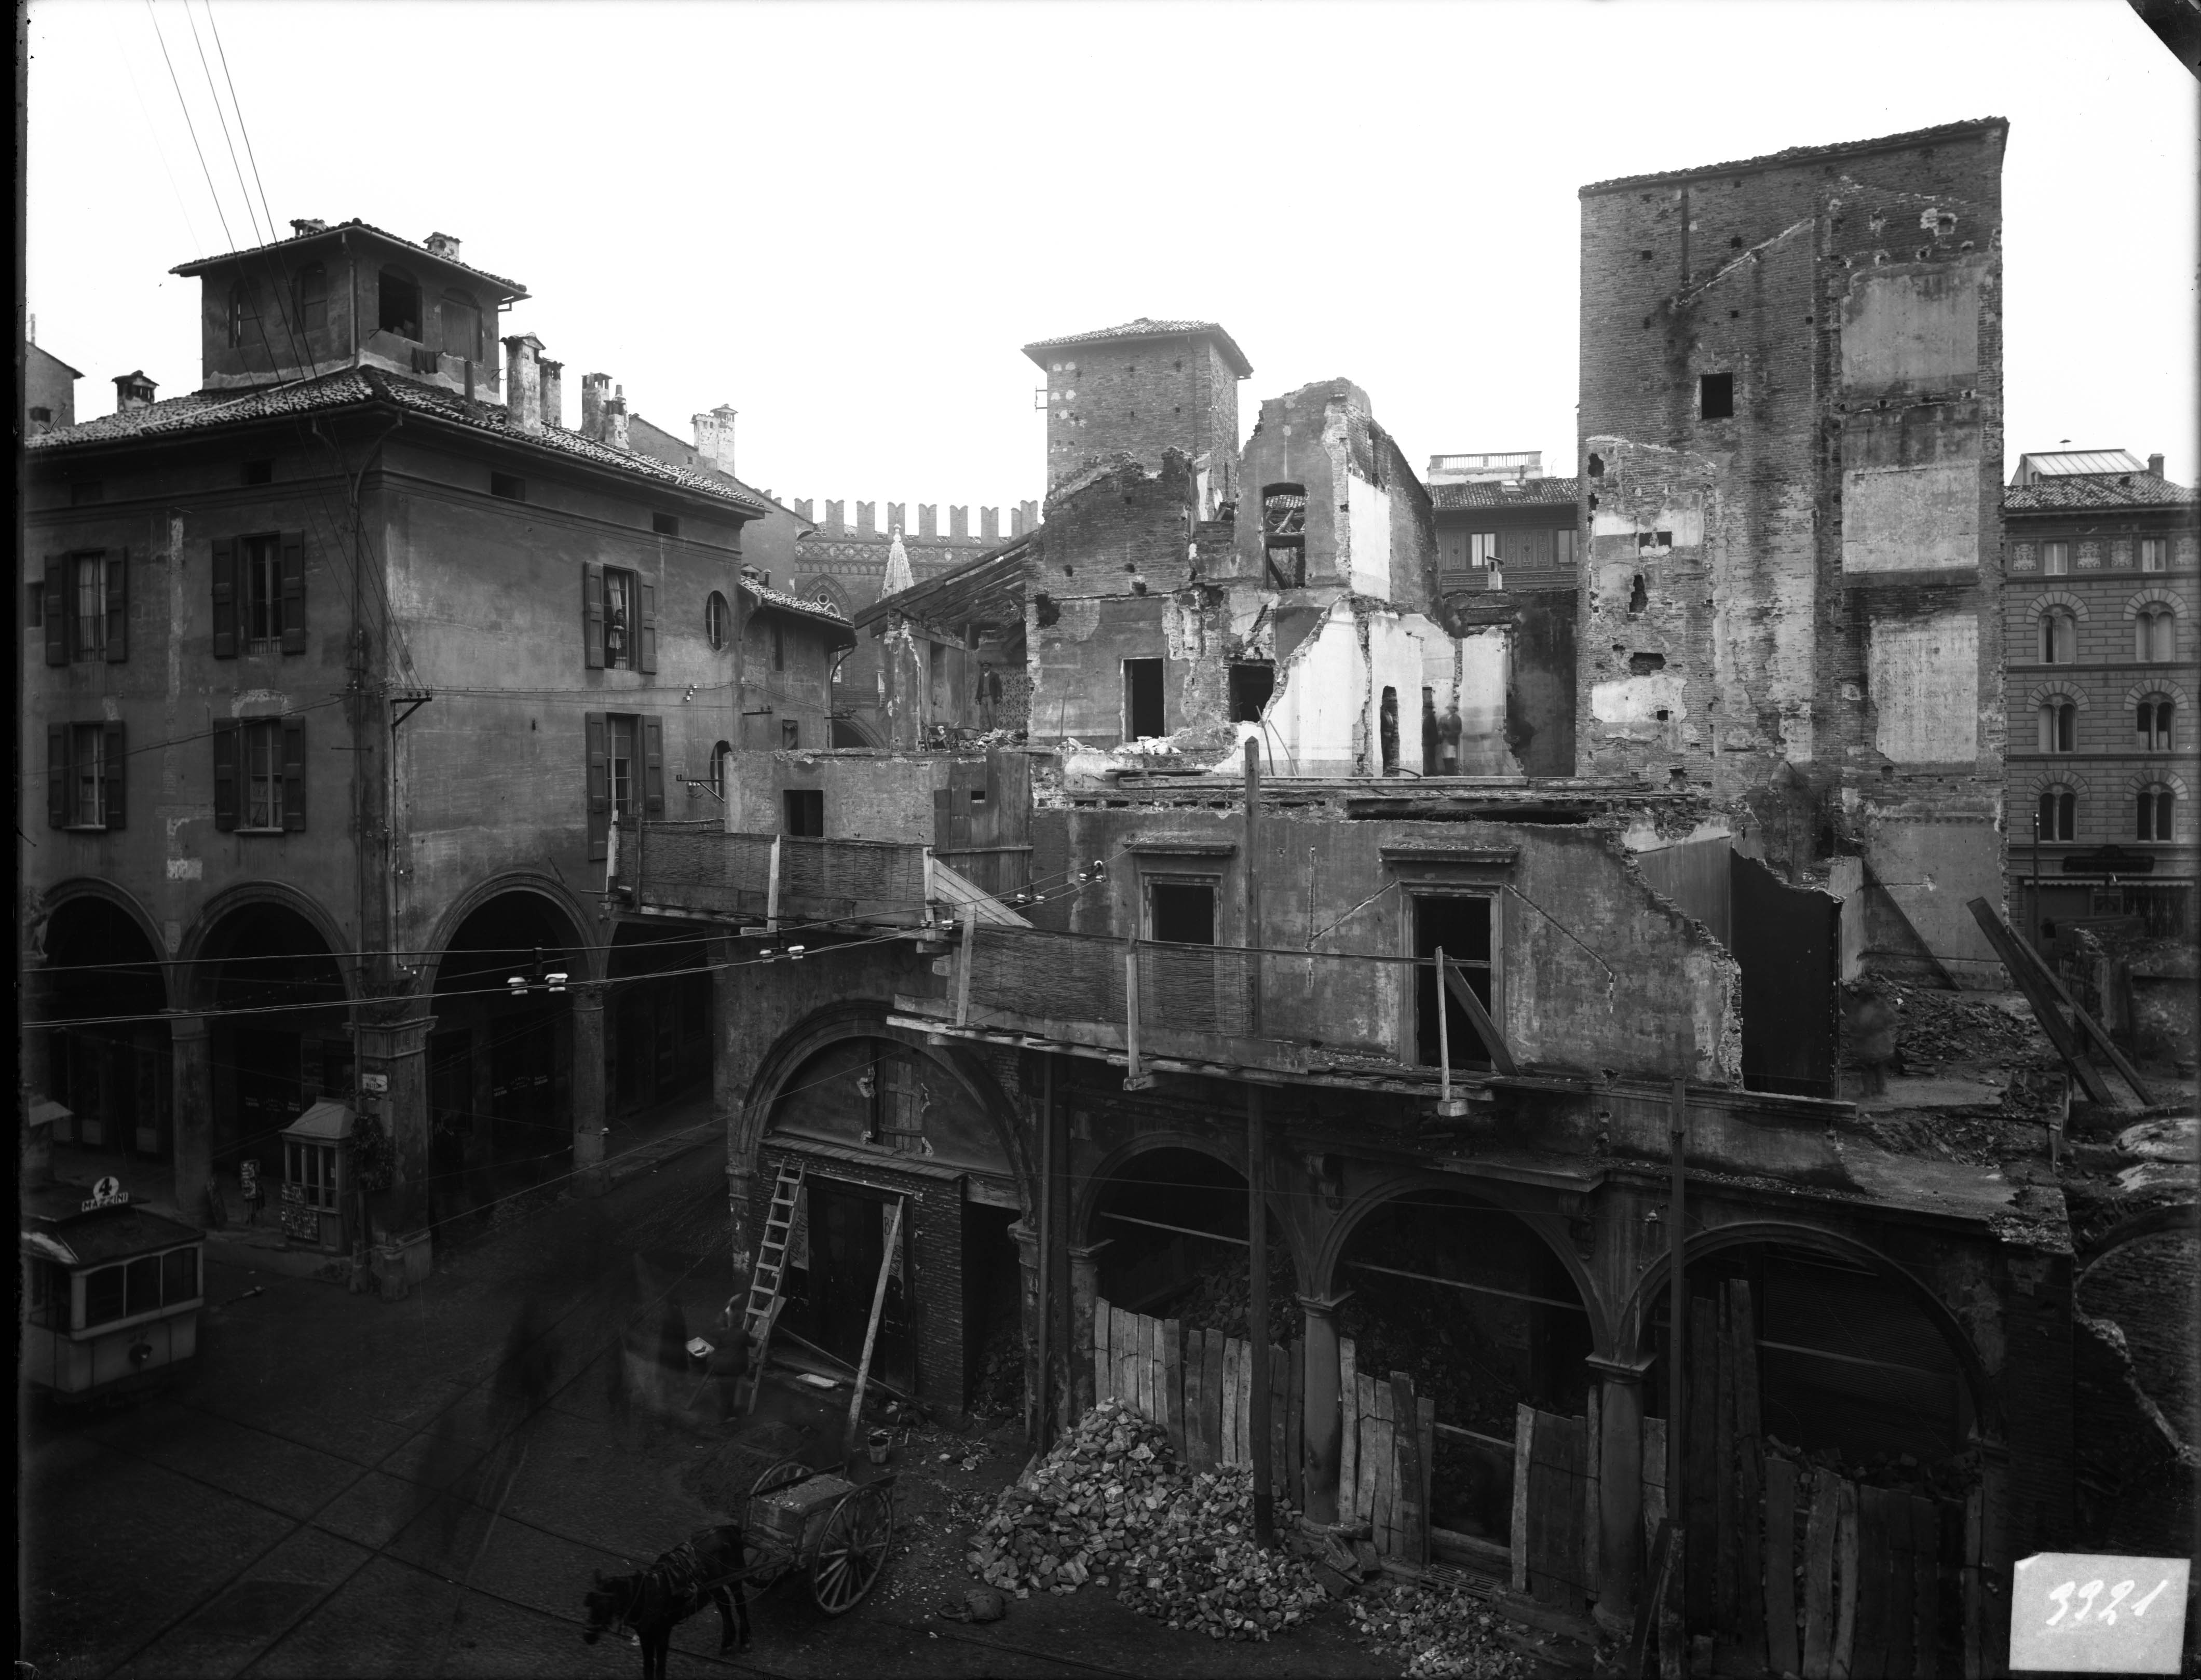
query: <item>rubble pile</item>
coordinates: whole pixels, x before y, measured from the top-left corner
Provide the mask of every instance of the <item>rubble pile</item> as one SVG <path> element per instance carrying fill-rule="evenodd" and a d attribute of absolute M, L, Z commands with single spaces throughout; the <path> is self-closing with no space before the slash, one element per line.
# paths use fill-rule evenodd
<path fill-rule="evenodd" d="M 1026 1344 L 1020 1326 L 1012 1321 L 1005 1325 L 997 1321 L 988 1333 L 979 1354 L 977 1372 L 970 1390 L 968 1410 L 978 1417 L 1019 1416 L 1024 1400 Z"/>
<path fill-rule="evenodd" d="M 1895 1072 L 1913 1076 L 1933 1073 L 1946 1065 L 2001 1062 L 2012 1067 L 2054 1065 L 2054 1049 L 2030 1016 L 1969 995 L 1909 985 L 1886 976 L 1867 975 L 1850 984 L 1852 993 L 1870 994 L 1893 1013 Z"/>
<path fill-rule="evenodd" d="M 1478 1680 L 1523 1680 L 1532 1671 L 1529 1661 L 1502 1638 L 1505 1622 L 1481 1598 L 1465 1587 L 1417 1586 L 1399 1583 L 1375 1589 L 1349 1607 L 1357 1630 L 1380 1656 L 1398 1662 L 1407 1680 L 1453 1680 L 1454 1677 L 1474 1677 Z"/>
<path fill-rule="evenodd" d="M 1215 1261 L 1195 1274 L 1191 1288 L 1157 1315 L 1176 1319 L 1184 1328 L 1219 1331 L 1230 1337 L 1245 1338 L 1250 1303 L 1250 1282 L 1241 1253 Z M 1300 1331 L 1296 1280 L 1288 1255 L 1273 1253 L 1270 1268 L 1269 1312 L 1271 1343 L 1286 1346 Z"/>
<path fill-rule="evenodd" d="M 1250 1475 L 1242 1466 L 1194 1476 L 1180 1469 L 1164 1430 L 1132 1408 L 1106 1400 L 1017 1484 L 1004 1491 L 993 1513 L 972 1536 L 966 1562 L 985 1583 L 1024 1598 L 1035 1588 L 1064 1595 L 1086 1584 L 1116 1588 L 1118 1601 L 1172 1627 L 1201 1631 L 1212 1638 L 1262 1641 L 1300 1620 L 1324 1598 L 1313 1566 L 1298 1557 L 1257 1549 L 1253 1540 Z M 1289 1525 L 1288 1508 L 1279 1503 L 1278 1526 Z"/>

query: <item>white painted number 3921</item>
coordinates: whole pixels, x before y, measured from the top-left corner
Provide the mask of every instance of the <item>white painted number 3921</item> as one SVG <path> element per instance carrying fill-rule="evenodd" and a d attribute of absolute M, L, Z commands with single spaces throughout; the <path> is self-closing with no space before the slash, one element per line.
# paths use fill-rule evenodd
<path fill-rule="evenodd" d="M 2010 1666 L 2015 1671 L 2178 1673 L 2190 1566 L 2188 1560 L 2047 1554 L 2021 1560 L 2014 1572 Z"/>

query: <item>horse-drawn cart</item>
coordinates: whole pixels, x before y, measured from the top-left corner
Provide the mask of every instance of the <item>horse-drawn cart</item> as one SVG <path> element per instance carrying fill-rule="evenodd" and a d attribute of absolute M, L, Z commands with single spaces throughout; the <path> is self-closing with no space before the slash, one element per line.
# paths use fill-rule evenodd
<path fill-rule="evenodd" d="M 873 1587 L 888 1556 L 894 1528 L 893 1476 L 859 1484 L 789 1458 L 767 1468 L 752 1485 L 743 1524 L 746 1581 L 766 1587 L 798 1571 L 807 1574 L 810 1596 L 821 1612 L 836 1617 L 854 1608 Z"/>

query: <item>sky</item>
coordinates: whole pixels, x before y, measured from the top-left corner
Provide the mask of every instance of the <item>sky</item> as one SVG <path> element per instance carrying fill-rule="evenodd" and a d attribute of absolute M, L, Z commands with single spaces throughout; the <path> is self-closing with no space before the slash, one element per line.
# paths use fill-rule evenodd
<path fill-rule="evenodd" d="M 1433 453 L 1536 449 L 1556 473 L 1574 457 L 1580 185 L 1993 115 L 2011 123 L 2004 178 L 2007 461 L 2060 443 L 2163 453 L 2169 478 L 2196 482 L 2196 81 L 2120 0 L 1174 0 L 622 3 L 251 0 L 38 0 L 32 7 L 26 268 L 38 343 L 79 370 L 79 418 L 111 412 L 114 375 L 143 367 L 169 397 L 197 386 L 197 285 L 167 271 L 307 216 L 461 238 L 466 261 L 526 285 L 502 330 L 534 332 L 565 366 L 566 423 L 577 423 L 580 373 L 609 373 L 637 413 L 685 438 L 692 414 L 725 402 L 737 408 L 737 472 L 782 497 L 1005 507 L 1044 493 L 1043 376 L 1019 345 L 1146 316 L 1219 320 L 1253 363 L 1240 410 L 1320 378 L 1350 377 L 1417 463 Z"/>

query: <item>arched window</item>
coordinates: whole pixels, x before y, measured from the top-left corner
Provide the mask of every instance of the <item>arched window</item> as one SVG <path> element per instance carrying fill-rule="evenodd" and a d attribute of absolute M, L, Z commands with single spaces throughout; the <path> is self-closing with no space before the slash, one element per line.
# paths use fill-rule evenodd
<path fill-rule="evenodd" d="M 2076 657 L 2076 620 L 2069 608 L 2058 607 L 2051 608 L 2043 614 L 2040 621 L 2040 656 L 2042 662 L 2051 664 L 2073 663 Z"/>
<path fill-rule="evenodd" d="M 713 746 L 710 761 L 710 784 L 712 790 L 722 800 L 725 798 L 730 781 L 730 763 L 733 750 L 730 743 L 721 739 Z"/>
<path fill-rule="evenodd" d="M 2038 802 L 2038 837 L 2044 841 L 2070 841 L 2075 837 L 2075 794 L 2070 790 L 2058 785 L 2042 790 Z"/>
<path fill-rule="evenodd" d="M 227 345 L 233 349 L 244 347 L 249 338 L 256 335 L 258 309 L 253 286 L 249 280 L 240 279 L 230 288 L 227 313 Z"/>
<path fill-rule="evenodd" d="M 471 295 L 458 290 L 447 291 L 439 305 L 442 353 L 478 361 L 484 360 L 481 340 L 480 310 Z"/>
<path fill-rule="evenodd" d="M 301 329 L 308 333 L 325 330 L 327 324 L 327 278 L 325 266 L 318 262 L 306 264 L 297 271 L 294 281 L 296 312 Z"/>
<path fill-rule="evenodd" d="M 2143 696 L 2136 704 L 2136 748 L 2143 752 L 2167 752 L 2171 750 L 2175 703 L 2169 696 L 2158 693 Z"/>
<path fill-rule="evenodd" d="M 2075 750 L 2075 725 L 2077 708 L 2075 702 L 2069 699 L 2053 698 L 2040 704 L 2038 713 L 2038 750 L 2045 753 L 2069 753 Z"/>
<path fill-rule="evenodd" d="M 732 635 L 731 610 L 726 596 L 713 590 L 707 599 L 707 636 L 713 649 L 722 649 L 729 644 Z"/>
<path fill-rule="evenodd" d="M 420 285 L 408 274 L 398 268 L 386 267 L 380 271 L 378 282 L 379 329 L 404 338 L 418 340 L 421 338 L 421 299 Z"/>
<path fill-rule="evenodd" d="M 2143 608 L 2135 617 L 2134 658 L 2137 661 L 2150 663 L 2170 663 L 2175 661 L 2175 618 L 2170 608 L 2159 606 Z"/>
<path fill-rule="evenodd" d="M 2137 796 L 2137 838 L 2142 841 L 2167 841 L 2171 840 L 2175 800 L 2174 790 L 2159 784 L 2141 788 Z"/>

